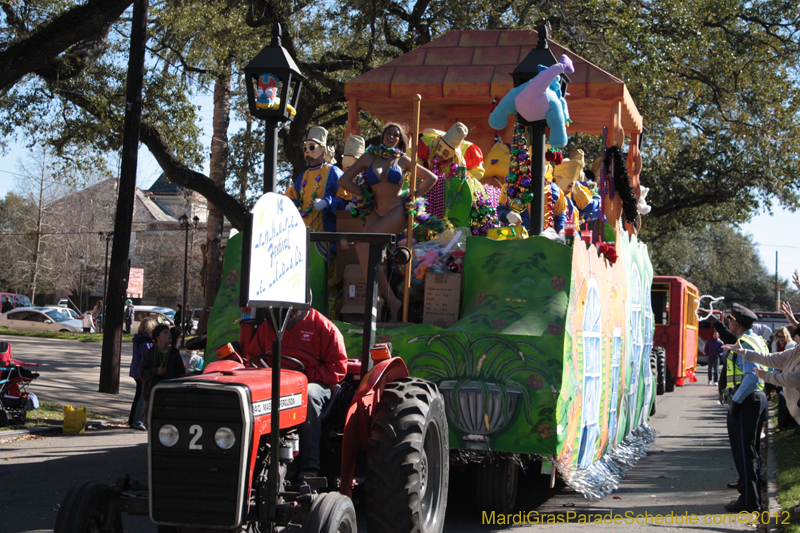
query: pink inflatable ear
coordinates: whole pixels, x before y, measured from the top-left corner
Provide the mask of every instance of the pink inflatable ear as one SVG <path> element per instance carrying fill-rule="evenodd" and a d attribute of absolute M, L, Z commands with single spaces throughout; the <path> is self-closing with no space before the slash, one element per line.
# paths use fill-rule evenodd
<path fill-rule="evenodd" d="M 522 90 L 515 96 L 515 104 L 517 112 L 525 119 L 530 122 L 545 119 L 545 115 L 550 110 L 551 102 L 547 97 L 546 92 L 550 85 L 557 77 L 563 73 L 574 73 L 574 67 L 572 62 L 568 56 L 562 55 L 558 63 L 555 64 L 540 73 L 524 85 Z"/>

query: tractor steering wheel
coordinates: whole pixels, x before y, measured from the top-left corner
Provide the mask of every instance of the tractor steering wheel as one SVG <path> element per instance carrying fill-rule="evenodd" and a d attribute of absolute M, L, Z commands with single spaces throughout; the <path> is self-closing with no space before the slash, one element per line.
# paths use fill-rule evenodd
<path fill-rule="evenodd" d="M 269 353 L 265 353 L 250 358 L 250 365 L 259 368 L 268 368 L 267 360 L 271 360 L 273 354 Z M 280 357 L 282 361 L 286 361 L 292 364 L 293 368 L 290 369 L 305 373 L 305 367 L 303 363 L 296 358 L 281 354 Z"/>

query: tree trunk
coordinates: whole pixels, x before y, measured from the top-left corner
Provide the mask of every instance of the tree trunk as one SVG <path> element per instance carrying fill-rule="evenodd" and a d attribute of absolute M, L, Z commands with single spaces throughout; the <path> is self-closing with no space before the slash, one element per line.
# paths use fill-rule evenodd
<path fill-rule="evenodd" d="M 250 142 L 252 135 L 252 118 L 248 112 L 246 119 L 245 141 L 244 144 L 245 147 L 241 172 L 240 179 L 240 194 L 239 199 L 242 203 L 246 203 L 247 191 L 249 184 L 249 175 L 251 164 L 251 151 L 249 150 Z"/>
<path fill-rule="evenodd" d="M 210 172 L 210 178 L 218 188 L 224 190 L 229 150 L 227 131 L 230 119 L 231 81 L 231 63 L 229 60 L 223 67 L 225 72 L 216 79 L 214 91 L 214 104 L 213 133 L 211 145 Z M 222 263 L 221 244 L 224 216 L 222 211 L 209 201 L 208 206 L 208 217 L 205 264 L 203 284 L 204 298 L 204 304 L 198 324 L 198 335 L 206 334 L 208 318 L 220 285 L 222 273 Z"/>
<path fill-rule="evenodd" d="M 44 209 L 44 169 L 42 169 L 42 174 L 39 181 L 39 192 L 37 216 L 37 222 L 33 252 L 33 266 L 31 275 L 30 292 L 30 299 L 33 306 L 34 300 L 36 292 L 37 277 L 41 243 L 42 222 Z"/>

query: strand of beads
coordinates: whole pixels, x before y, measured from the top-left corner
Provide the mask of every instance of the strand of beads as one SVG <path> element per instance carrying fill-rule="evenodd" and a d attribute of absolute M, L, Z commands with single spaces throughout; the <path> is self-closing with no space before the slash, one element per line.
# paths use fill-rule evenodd
<path fill-rule="evenodd" d="M 388 147 L 383 144 L 378 145 L 371 145 L 365 150 L 369 153 L 377 157 L 389 159 L 397 158 L 402 157 L 406 155 L 403 151 L 398 148 L 394 147 Z"/>
<path fill-rule="evenodd" d="M 457 168 L 455 158 L 450 166 L 447 176 L 440 168 L 441 161 L 435 155 L 431 161 L 431 172 L 437 177 L 437 181 L 431 189 L 425 195 L 428 200 L 428 207 L 430 214 L 440 219 L 444 218 L 446 208 L 445 203 L 446 187 L 446 183 L 448 179 L 455 175 Z"/>
<path fill-rule="evenodd" d="M 306 217 L 310 213 L 311 213 L 314 201 L 317 197 L 317 191 L 319 187 L 319 184 L 322 178 L 321 174 L 315 178 L 315 184 L 314 188 L 312 192 L 311 198 L 308 206 L 301 210 L 301 217 Z M 304 191 L 307 183 L 307 179 L 303 179 L 300 190 L 299 194 L 301 206 L 303 201 L 304 195 Z"/>
<path fill-rule="evenodd" d="M 352 199 L 353 207 L 350 212 L 352 217 L 360 217 L 362 224 L 366 224 L 367 218 L 375 206 L 374 194 L 366 179 L 366 172 L 360 172 L 355 179 L 356 185 L 362 190 L 362 194 L 358 195 L 353 195 Z"/>
<path fill-rule="evenodd" d="M 530 191 L 531 183 L 531 165 L 525 135 L 525 128 L 520 122 L 517 115 L 512 140 L 511 156 L 507 178 L 508 185 L 506 191 L 507 201 L 505 206 L 515 213 L 521 213 L 533 199 L 534 193 Z"/>
<path fill-rule="evenodd" d="M 487 235 L 489 229 L 499 227 L 499 222 L 497 218 L 495 208 L 489 195 L 482 188 L 481 184 L 476 180 L 475 187 L 473 191 L 473 203 L 471 213 L 470 212 L 472 231 L 473 235 Z"/>

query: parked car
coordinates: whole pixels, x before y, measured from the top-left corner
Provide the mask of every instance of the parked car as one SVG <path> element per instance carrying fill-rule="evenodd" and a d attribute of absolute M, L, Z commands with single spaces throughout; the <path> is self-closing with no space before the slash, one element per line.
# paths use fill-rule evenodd
<path fill-rule="evenodd" d="M 20 294 L 0 292 L 0 309 L 4 309 L 8 310 L 9 305 L 11 308 L 28 307 L 32 306 L 30 299 L 26 296 Z"/>
<path fill-rule="evenodd" d="M 68 308 L 69 306 L 69 300 L 67 299 L 60 299 L 56 305 L 56 307 L 63 308 Z"/>
<path fill-rule="evenodd" d="M 47 306 L 48 309 L 52 309 L 60 312 L 65 315 L 70 319 L 81 320 L 82 316 L 76 311 L 68 307 L 62 307 L 58 306 L 52 307 Z"/>
<path fill-rule="evenodd" d="M 43 307 L 22 307 L 7 312 L 0 315 L 0 327 L 5 327 L 16 330 L 23 331 L 47 331 L 78 332 L 82 331 L 83 326 L 81 321 L 72 319 L 65 314 L 56 309 Z"/>
<path fill-rule="evenodd" d="M 171 327 L 175 325 L 174 320 L 175 310 L 166 307 L 156 306 L 152 306 L 134 305 L 134 320 L 132 326 L 132 332 L 136 333 L 138 329 L 140 322 L 147 318 L 154 318 L 158 324 L 166 324 Z"/>
<path fill-rule="evenodd" d="M 189 334 L 194 334 L 197 332 L 199 321 L 203 308 L 194 308 L 192 315 L 192 328 Z"/>

